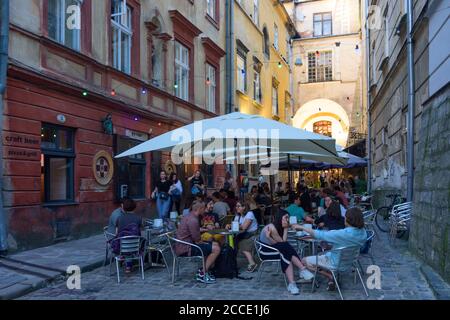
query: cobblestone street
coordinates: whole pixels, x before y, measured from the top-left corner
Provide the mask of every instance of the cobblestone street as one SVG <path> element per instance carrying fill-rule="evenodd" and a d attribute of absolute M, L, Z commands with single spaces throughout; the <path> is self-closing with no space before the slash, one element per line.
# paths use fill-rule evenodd
<path fill-rule="evenodd" d="M 192 263 L 183 262 L 180 268 L 180 276 L 173 286 L 165 269 L 152 269 L 146 271 L 144 281 L 136 271 L 129 275 L 123 275 L 121 284 L 117 284 L 115 276 L 108 277 L 108 268 L 100 268 L 88 273 L 83 273 L 81 279 L 81 290 L 68 290 L 64 282 L 57 283 L 21 298 L 26 300 L 37 299 L 64 300 L 68 299 L 97 300 L 109 299 L 116 300 L 207 300 L 225 299 L 242 300 L 250 300 L 254 299 L 269 300 L 339 300 L 338 292 L 326 292 L 326 283 L 321 277 L 321 285 L 315 292 L 311 294 L 311 285 L 301 285 L 301 295 L 293 296 L 287 292 L 281 274 L 276 274 L 276 266 L 268 266 L 259 284 L 256 279 L 257 274 L 241 273 L 245 277 L 253 277 L 253 280 L 225 279 L 218 279 L 216 284 L 209 285 L 206 289 L 203 284 L 196 282 L 193 278 L 196 266 Z M 386 234 L 380 234 L 381 239 L 376 239 L 372 252 L 375 264 L 381 268 L 382 276 L 382 290 L 369 290 L 369 298 L 365 297 L 360 281 L 353 283 L 353 274 L 344 275 L 341 280 L 344 298 L 354 300 L 369 299 L 373 300 L 392 299 L 408 299 L 427 300 L 436 299 L 426 280 L 420 271 L 420 264 L 405 248 L 406 242 L 400 239 L 394 249 L 387 241 Z M 362 263 L 365 268 L 372 263 L 370 258 L 363 258 Z"/>

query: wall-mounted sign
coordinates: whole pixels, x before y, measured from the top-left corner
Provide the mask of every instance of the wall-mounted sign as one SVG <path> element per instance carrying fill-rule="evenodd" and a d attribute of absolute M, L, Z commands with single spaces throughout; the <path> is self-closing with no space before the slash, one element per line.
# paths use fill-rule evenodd
<path fill-rule="evenodd" d="M 94 176 L 97 182 L 101 185 L 106 185 L 110 183 L 113 177 L 114 171 L 114 167 L 112 158 L 108 152 L 104 151 L 99 151 L 95 156 L 93 162 L 93 170 Z"/>
<path fill-rule="evenodd" d="M 145 141 L 149 140 L 149 138 L 148 134 L 143 133 L 134 131 L 127 129 L 125 131 L 125 135 L 130 138 L 141 141 Z"/>

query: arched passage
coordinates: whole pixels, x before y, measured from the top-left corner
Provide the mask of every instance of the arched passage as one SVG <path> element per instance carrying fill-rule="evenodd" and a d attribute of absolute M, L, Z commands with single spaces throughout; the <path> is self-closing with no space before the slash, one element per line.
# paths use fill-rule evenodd
<path fill-rule="evenodd" d="M 331 122 L 331 135 L 339 145 L 345 146 L 347 143 L 349 133 L 350 121 L 346 111 L 337 103 L 331 100 L 325 99 L 315 99 L 304 104 L 297 112 L 294 117 L 293 122 L 294 127 L 301 128 L 309 131 L 314 132 L 314 127 L 320 122 Z"/>

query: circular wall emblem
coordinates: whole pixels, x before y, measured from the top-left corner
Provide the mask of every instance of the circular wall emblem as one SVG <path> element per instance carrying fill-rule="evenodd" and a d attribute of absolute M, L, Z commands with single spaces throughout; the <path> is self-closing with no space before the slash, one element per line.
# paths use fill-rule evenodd
<path fill-rule="evenodd" d="M 105 151 L 99 151 L 95 156 L 93 162 L 93 171 L 96 181 L 101 185 L 105 185 L 109 184 L 112 179 L 114 171 L 113 161 L 111 156 Z"/>
<path fill-rule="evenodd" d="M 176 167 L 174 163 L 170 160 L 168 160 L 165 165 L 165 168 L 164 168 L 167 174 L 169 175 L 173 172 L 177 173 Z"/>

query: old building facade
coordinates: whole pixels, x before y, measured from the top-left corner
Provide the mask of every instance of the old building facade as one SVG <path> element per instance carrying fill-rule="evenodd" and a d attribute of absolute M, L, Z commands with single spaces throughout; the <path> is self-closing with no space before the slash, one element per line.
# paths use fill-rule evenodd
<path fill-rule="evenodd" d="M 177 170 L 182 177 L 192 172 L 192 166 L 176 167 L 170 164 L 168 154 L 155 153 L 114 161 L 113 156 L 149 138 L 198 119 L 224 113 L 225 90 L 224 57 L 225 42 L 224 1 L 59 0 L 11 0 L 10 19 L 8 85 L 5 97 L 3 132 L 4 158 L 4 208 L 7 218 L 9 247 L 11 251 L 40 246 L 62 239 L 82 237 L 99 231 L 106 223 L 111 211 L 117 207 L 116 200 L 125 194 L 137 200 L 139 213 L 149 217 L 155 207 L 148 199 L 160 169 Z M 214 188 L 221 183 L 218 179 L 224 176 L 223 168 L 210 166 L 204 169 L 209 187 Z"/>
<path fill-rule="evenodd" d="M 335 0 L 295 1 L 283 1 L 285 6 L 296 26 L 299 36 L 293 43 L 293 49 L 294 75 L 293 79 L 295 110 L 293 121 L 294 126 L 333 137 L 339 145 L 346 147 L 365 139 L 367 125 L 365 116 L 366 102 L 363 92 L 364 88 L 362 38 L 360 18 L 360 0 Z"/>
<path fill-rule="evenodd" d="M 446 1 L 430 1 L 414 0 L 413 5 L 413 46 L 415 79 L 414 88 L 415 103 L 414 108 L 414 164 L 413 213 L 411 231 L 409 239 L 411 249 L 444 276 L 446 280 L 450 280 L 449 240 L 450 222 L 450 185 L 448 121 L 449 117 L 449 82 L 450 64 L 449 60 L 450 46 L 447 40 L 450 29 L 448 18 L 450 11 Z M 385 193 L 399 192 L 406 197 L 407 189 L 408 164 L 407 137 L 408 97 L 407 38 L 407 1 L 375 1 L 369 1 L 368 19 L 369 27 L 369 86 L 371 102 L 369 108 L 371 119 L 370 127 L 371 135 L 372 188 L 378 204 L 383 203 Z"/>

